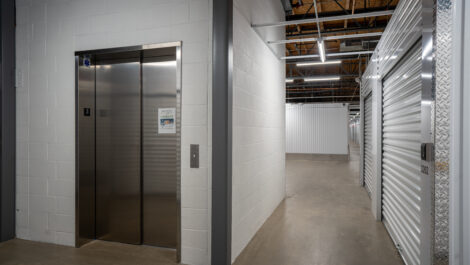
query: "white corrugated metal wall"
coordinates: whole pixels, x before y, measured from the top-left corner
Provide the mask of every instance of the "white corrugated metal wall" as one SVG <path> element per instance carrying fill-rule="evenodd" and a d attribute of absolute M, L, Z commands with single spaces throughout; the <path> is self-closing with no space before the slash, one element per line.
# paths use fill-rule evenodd
<path fill-rule="evenodd" d="M 348 154 L 348 104 L 334 103 L 336 104 L 286 104 L 286 153 L 321 154 L 339 154 L 344 155 Z"/>

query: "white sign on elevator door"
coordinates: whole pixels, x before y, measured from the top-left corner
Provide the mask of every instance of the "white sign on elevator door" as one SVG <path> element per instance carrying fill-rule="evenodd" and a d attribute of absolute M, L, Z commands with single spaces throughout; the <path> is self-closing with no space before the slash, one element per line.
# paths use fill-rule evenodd
<path fill-rule="evenodd" d="M 161 134 L 172 134 L 176 133 L 176 109 L 174 108 L 159 108 L 158 111 L 158 133 Z"/>

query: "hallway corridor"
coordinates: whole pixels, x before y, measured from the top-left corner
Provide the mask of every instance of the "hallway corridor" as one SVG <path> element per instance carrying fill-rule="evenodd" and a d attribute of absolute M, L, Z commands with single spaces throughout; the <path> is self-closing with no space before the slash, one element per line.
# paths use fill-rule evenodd
<path fill-rule="evenodd" d="M 287 196 L 261 228 L 237 259 L 234 265 L 370 265 L 398 265 L 403 264 L 393 244 L 382 223 L 375 221 L 370 210 L 370 200 L 364 188 L 358 186 L 359 164 L 359 149 L 356 145 L 351 151 L 351 156 L 349 161 L 330 160 L 320 159 L 307 155 L 299 157 L 287 157 L 286 162 Z"/>

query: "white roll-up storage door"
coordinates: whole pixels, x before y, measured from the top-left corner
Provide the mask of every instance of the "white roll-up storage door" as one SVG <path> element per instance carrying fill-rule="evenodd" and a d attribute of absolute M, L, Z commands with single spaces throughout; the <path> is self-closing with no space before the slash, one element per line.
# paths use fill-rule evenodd
<path fill-rule="evenodd" d="M 363 162 L 364 185 L 370 197 L 371 195 L 372 188 L 373 182 L 373 176 L 372 149 L 372 103 L 371 94 L 369 94 L 364 101 L 364 132 L 363 136 L 364 146 L 364 164 Z"/>
<path fill-rule="evenodd" d="M 421 116 L 421 44 L 417 44 L 383 81 L 383 129 L 382 142 L 383 146 L 382 169 L 382 185 L 383 189 L 382 208 L 384 223 L 407 265 L 416 265 L 421 264 L 420 258 L 421 246 L 423 242 L 422 217 L 423 213 L 423 199 L 421 193 L 424 183 L 421 177 L 420 170 Z"/>

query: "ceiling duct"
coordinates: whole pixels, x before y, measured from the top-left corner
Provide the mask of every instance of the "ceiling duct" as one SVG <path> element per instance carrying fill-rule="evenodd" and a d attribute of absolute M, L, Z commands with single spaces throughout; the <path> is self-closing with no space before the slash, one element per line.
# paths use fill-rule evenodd
<path fill-rule="evenodd" d="M 292 15 L 292 6 L 290 0 L 281 0 L 282 5 L 286 15 Z"/>
<path fill-rule="evenodd" d="M 355 39 L 357 40 L 346 40 L 341 42 L 340 45 L 340 52 L 349 52 L 365 50 L 374 50 L 378 42 L 378 40 L 361 40 Z"/>
<path fill-rule="evenodd" d="M 359 51 L 364 50 L 361 40 L 357 39 L 353 39 L 351 40 L 347 40 L 341 41 L 340 46 L 340 52 L 344 52 Z"/>

